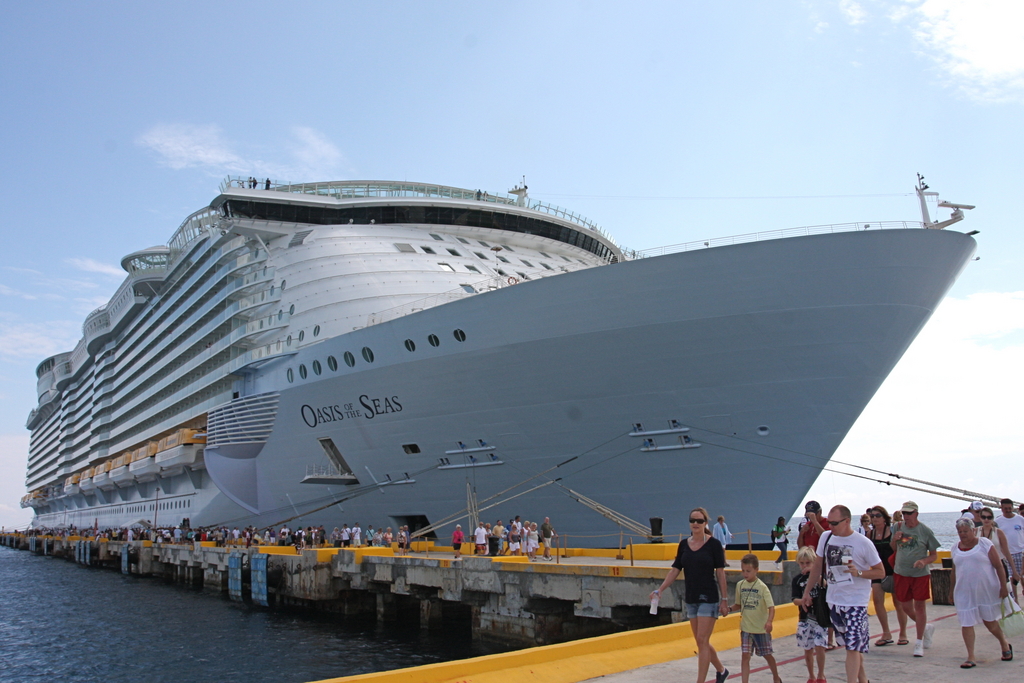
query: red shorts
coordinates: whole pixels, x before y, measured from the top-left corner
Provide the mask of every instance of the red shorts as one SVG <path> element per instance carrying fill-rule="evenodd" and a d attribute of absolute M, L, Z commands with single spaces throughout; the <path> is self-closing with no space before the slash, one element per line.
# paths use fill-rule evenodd
<path fill-rule="evenodd" d="M 897 573 L 893 575 L 894 581 L 894 587 L 893 591 L 894 599 L 900 602 L 909 602 L 913 600 L 927 601 L 930 597 L 930 576 L 916 577 L 909 577 L 903 576 Z"/>

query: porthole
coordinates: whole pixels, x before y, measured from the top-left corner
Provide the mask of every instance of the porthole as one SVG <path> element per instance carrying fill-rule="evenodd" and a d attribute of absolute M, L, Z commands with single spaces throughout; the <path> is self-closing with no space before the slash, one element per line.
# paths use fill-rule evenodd
<path fill-rule="evenodd" d="M 406 349 L 410 352 L 414 352 L 416 348 L 414 341 L 410 339 L 406 339 L 404 343 Z"/>
<path fill-rule="evenodd" d="M 294 375 L 293 370 L 292 368 L 288 368 L 286 375 L 287 376 L 287 380 L 290 384 L 294 382 Z"/>
<path fill-rule="evenodd" d="M 374 355 L 372 351 L 369 347 L 362 347 L 362 356 L 368 363 L 372 363 L 374 359 Z"/>
<path fill-rule="evenodd" d="M 304 339 L 304 330 L 300 330 L 299 334 L 298 335 L 298 342 L 302 342 Z"/>
<path fill-rule="evenodd" d="M 293 336 L 289 335 L 286 340 L 286 345 L 290 347 L 292 343 L 292 337 Z"/>
<path fill-rule="evenodd" d="M 338 362 L 334 356 L 328 356 L 327 361 L 328 366 L 331 371 L 337 371 L 338 367 Z"/>
<path fill-rule="evenodd" d="M 277 317 L 278 321 L 281 321 L 283 318 L 283 309 L 281 310 L 279 310 Z"/>
<path fill-rule="evenodd" d="M 285 289 L 286 287 L 286 280 L 282 280 L 281 289 L 282 293 Z"/>
<path fill-rule="evenodd" d="M 319 335 L 320 331 L 320 325 L 316 325 L 313 330 L 313 336 L 316 337 Z"/>
<path fill-rule="evenodd" d="M 439 343 L 439 339 L 436 335 L 432 334 L 428 336 L 428 341 L 431 346 L 438 347 L 440 342 Z"/>
<path fill-rule="evenodd" d="M 355 358 L 350 352 L 346 351 L 343 356 L 346 364 L 350 367 L 354 367 L 355 363 Z"/>
<path fill-rule="evenodd" d="M 312 369 L 315 375 L 320 375 L 322 371 L 322 366 L 318 360 L 314 360 L 312 363 Z"/>
<path fill-rule="evenodd" d="M 295 306 L 293 303 L 290 307 L 289 311 L 289 315 L 294 315 L 295 311 Z"/>
<path fill-rule="evenodd" d="M 770 427 L 763 425 L 757 428 L 758 435 L 762 436 L 766 436 L 770 434 Z"/>
<path fill-rule="evenodd" d="M 456 340 L 460 342 L 464 342 L 466 338 L 465 332 L 460 329 L 456 329 L 453 333 Z"/>
<path fill-rule="evenodd" d="M 307 375 L 307 370 L 305 365 L 300 363 L 299 368 L 299 374 L 301 379 L 306 379 Z"/>

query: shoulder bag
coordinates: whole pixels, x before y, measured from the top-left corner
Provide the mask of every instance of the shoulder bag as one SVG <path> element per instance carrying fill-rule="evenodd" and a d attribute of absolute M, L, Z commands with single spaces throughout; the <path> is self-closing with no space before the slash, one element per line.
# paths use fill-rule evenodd
<path fill-rule="evenodd" d="M 1001 616 L 999 622 L 1004 634 L 1008 638 L 1016 638 L 1017 636 L 1024 635 L 1024 612 L 1009 596 L 1001 601 Z M 1009 611 L 1006 610 L 1009 605 Z"/>
<path fill-rule="evenodd" d="M 822 558 L 822 571 L 817 589 L 817 595 L 814 599 L 811 606 L 816 621 L 822 628 L 827 629 L 832 626 L 831 622 L 830 609 L 827 603 L 827 582 L 825 578 L 827 555 L 828 541 L 831 537 L 831 531 L 829 531 L 829 536 L 825 543 L 826 556 Z"/>

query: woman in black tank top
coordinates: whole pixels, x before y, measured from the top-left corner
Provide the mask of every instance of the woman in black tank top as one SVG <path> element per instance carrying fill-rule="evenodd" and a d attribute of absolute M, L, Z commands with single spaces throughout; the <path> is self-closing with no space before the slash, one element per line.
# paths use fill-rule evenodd
<path fill-rule="evenodd" d="M 872 527 L 869 536 L 882 560 L 882 564 L 886 572 L 886 581 L 890 588 L 894 571 L 893 567 L 890 563 L 890 558 L 894 553 L 891 543 L 892 533 L 892 520 L 884 507 L 878 506 L 872 508 L 870 514 Z M 882 631 L 881 637 L 875 642 L 875 646 L 884 646 L 893 643 L 892 635 L 890 630 L 887 611 L 885 605 L 885 592 L 882 585 L 883 579 L 873 579 L 872 584 L 872 598 Z M 899 639 L 898 644 L 903 645 L 908 644 L 906 631 L 907 625 L 907 617 L 899 601 L 894 601 L 899 627 Z"/>

